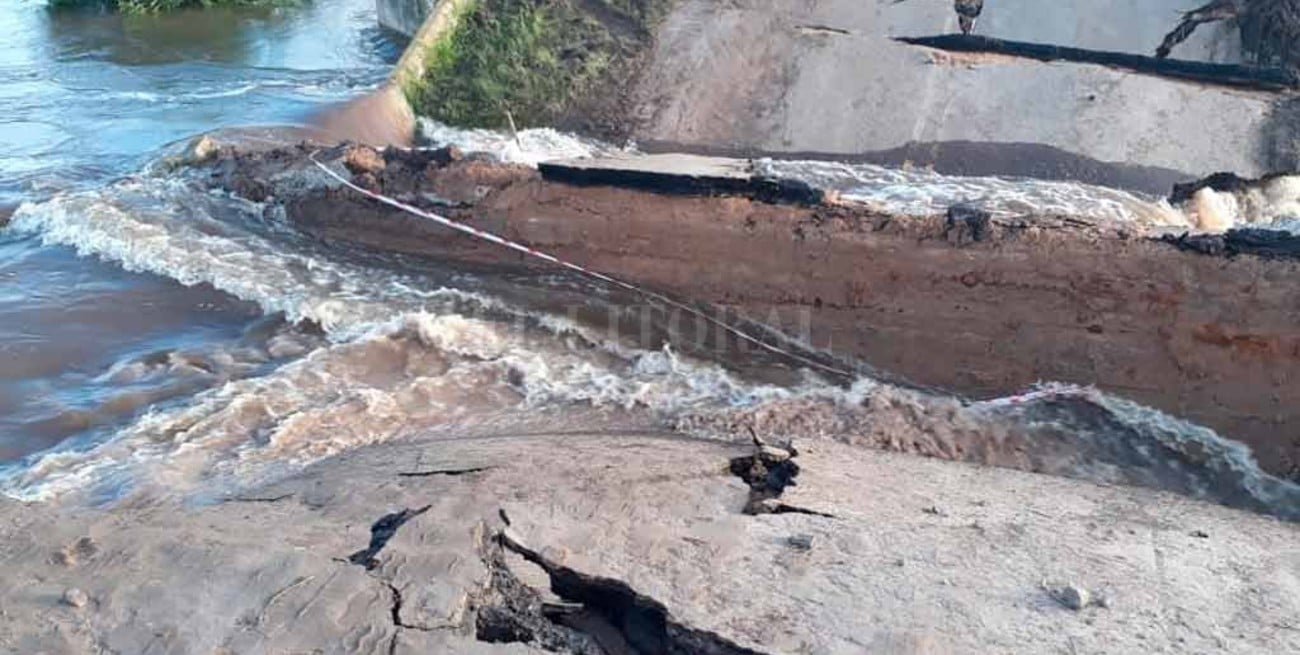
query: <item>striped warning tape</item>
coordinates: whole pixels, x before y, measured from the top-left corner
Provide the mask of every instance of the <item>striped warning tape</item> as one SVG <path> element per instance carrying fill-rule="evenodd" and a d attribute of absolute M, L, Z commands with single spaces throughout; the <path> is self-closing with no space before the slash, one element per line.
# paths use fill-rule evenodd
<path fill-rule="evenodd" d="M 1098 400 L 1101 394 L 1096 388 L 1057 383 L 1041 384 L 1034 389 L 1021 394 L 1003 397 L 972 403 L 973 407 L 1000 407 L 1020 405 L 1042 400 L 1048 400 L 1073 397 L 1091 400 Z"/>
<path fill-rule="evenodd" d="M 838 375 L 854 377 L 854 372 L 823 363 L 781 347 L 764 341 L 703 312 L 661 294 L 564 260 L 549 254 L 460 222 L 426 211 L 384 195 L 367 190 L 355 184 L 316 159 L 316 153 L 312 153 L 310 159 L 318 168 L 348 188 L 370 198 L 408 213 L 434 221 L 446 227 L 576 272 L 589 277 L 633 292 L 691 314 L 743 340 L 766 350 L 792 359 L 804 365 Z"/>

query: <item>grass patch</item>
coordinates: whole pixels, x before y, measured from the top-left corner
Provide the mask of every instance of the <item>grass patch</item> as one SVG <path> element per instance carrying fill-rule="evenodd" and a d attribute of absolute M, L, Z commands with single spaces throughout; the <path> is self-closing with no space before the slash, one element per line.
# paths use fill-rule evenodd
<path fill-rule="evenodd" d="M 616 86 L 615 78 L 650 40 L 650 28 L 671 2 L 667 0 L 479 0 L 462 11 L 453 30 L 427 52 L 424 76 L 405 90 L 415 112 L 446 123 L 470 127 L 500 128 L 507 125 L 507 109 L 520 126 L 555 125 L 578 101 Z"/>

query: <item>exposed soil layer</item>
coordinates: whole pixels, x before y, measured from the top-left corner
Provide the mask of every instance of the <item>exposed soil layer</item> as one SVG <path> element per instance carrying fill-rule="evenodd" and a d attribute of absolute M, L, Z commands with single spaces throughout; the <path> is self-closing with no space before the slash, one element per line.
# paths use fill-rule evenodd
<path fill-rule="evenodd" d="M 1266 471 L 1294 478 L 1300 475 L 1300 385 L 1300 291 L 1295 258 L 1229 257 L 1218 251 L 1189 251 L 1108 226 L 1055 215 L 1008 221 L 960 213 L 910 219 L 849 206 L 776 204 L 741 195 L 678 195 L 604 186 L 574 186 L 545 180 L 529 169 L 460 158 L 453 151 L 415 155 L 342 147 L 320 153 L 322 161 L 347 162 L 356 183 L 451 216 L 573 262 L 686 299 L 732 308 L 803 338 L 814 347 L 866 363 L 912 382 L 981 397 L 1000 396 L 1045 380 L 1090 384 L 1202 424 L 1251 445 Z M 512 266 L 538 266 L 533 260 L 386 207 L 329 181 L 305 159 L 305 148 L 240 155 L 226 150 L 203 171 L 209 182 L 260 200 L 274 194 L 297 228 L 322 238 L 415 255 Z"/>

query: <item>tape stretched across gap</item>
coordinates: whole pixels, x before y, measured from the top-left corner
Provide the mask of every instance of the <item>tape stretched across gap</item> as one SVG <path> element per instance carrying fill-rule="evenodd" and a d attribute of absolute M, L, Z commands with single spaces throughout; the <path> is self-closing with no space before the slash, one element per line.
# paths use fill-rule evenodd
<path fill-rule="evenodd" d="M 317 167 L 348 188 L 365 196 L 413 215 L 428 219 L 449 228 L 576 272 L 591 278 L 622 288 L 663 303 L 702 319 L 741 339 L 773 353 L 790 358 L 804 365 L 842 376 L 855 377 L 853 372 L 825 364 L 762 340 L 705 313 L 661 294 L 564 260 L 549 254 L 460 222 L 423 210 L 390 197 L 364 189 L 332 170 L 316 158 L 316 153 L 312 153 L 310 159 Z"/>

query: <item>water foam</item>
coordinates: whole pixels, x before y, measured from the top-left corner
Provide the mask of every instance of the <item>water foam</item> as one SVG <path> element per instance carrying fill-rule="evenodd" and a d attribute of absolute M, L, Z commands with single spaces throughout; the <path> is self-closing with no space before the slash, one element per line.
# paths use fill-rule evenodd
<path fill-rule="evenodd" d="M 276 212 L 240 199 L 198 192 L 175 180 L 150 178 L 125 181 L 98 191 L 62 195 L 44 203 L 23 205 L 14 215 L 13 229 L 36 233 L 46 242 L 72 246 L 82 253 L 116 261 L 129 269 L 167 275 L 186 284 L 207 284 L 286 316 L 319 324 L 335 342 L 262 377 L 232 381 L 197 395 L 184 407 L 148 413 L 108 441 L 82 449 L 48 453 L 9 475 L 3 485 L 8 494 L 31 499 L 87 488 L 112 496 L 146 480 L 180 489 L 218 470 L 242 466 L 250 477 L 261 467 L 297 465 L 340 451 L 464 418 L 470 412 L 577 402 L 667 412 L 702 403 L 743 404 L 789 392 L 775 387 L 742 383 L 717 365 L 687 360 L 669 350 L 649 351 L 633 348 L 558 316 L 538 316 L 475 292 L 438 285 L 439 278 L 356 262 L 298 237 L 274 219 Z M 104 375 L 135 375 L 137 367 L 127 367 Z M 395 358 L 405 363 L 397 368 L 383 368 Z"/>
<path fill-rule="evenodd" d="M 344 340 L 400 313 L 424 311 L 475 298 L 470 294 L 443 287 L 430 288 L 420 277 L 336 262 L 317 247 L 274 220 L 274 212 L 264 213 L 261 205 L 225 195 L 198 193 L 181 181 L 158 178 L 129 179 L 99 190 L 61 195 L 43 203 L 21 205 L 11 218 L 11 229 L 36 233 L 43 242 L 71 246 L 84 256 L 92 255 L 116 262 L 128 270 L 168 276 L 186 285 L 206 283 L 237 297 L 257 303 L 268 313 L 282 312 L 292 321 L 311 321 Z"/>
<path fill-rule="evenodd" d="M 1263 180 L 1234 191 L 1216 191 L 1210 188 L 1199 189 L 1182 207 L 1203 232 L 1221 233 L 1239 227 L 1271 228 L 1300 234 L 1300 175 L 1284 175 Z"/>
<path fill-rule="evenodd" d="M 828 389 L 807 390 L 745 406 L 703 412 L 688 410 L 675 417 L 677 428 L 724 438 L 753 432 L 771 438 L 831 439 L 857 446 L 1019 469 L 1110 484 L 1134 485 L 1176 492 L 1193 497 L 1300 521 L 1300 485 L 1263 472 L 1245 445 L 1222 438 L 1212 430 L 1088 387 L 1046 383 L 1019 395 L 968 404 L 949 398 L 863 380 L 844 390 Z"/>
<path fill-rule="evenodd" d="M 897 169 L 874 165 L 808 161 L 786 161 L 763 159 L 754 163 L 758 173 L 773 177 L 798 179 L 820 188 L 838 191 L 844 200 L 866 204 L 893 213 L 923 216 L 944 213 L 952 205 L 974 206 L 1001 217 L 1026 217 L 1036 215 L 1055 215 L 1132 225 L 1148 228 L 1192 227 L 1187 217 L 1163 200 L 1147 198 L 1120 190 L 1078 183 L 1016 178 L 948 176 L 921 169 Z"/>
<path fill-rule="evenodd" d="M 919 216 L 941 214 L 954 205 L 976 206 L 1000 217 L 1022 217 L 1052 215 L 1124 224 L 1146 229 L 1184 229 L 1197 227 L 1193 218 L 1171 206 L 1166 200 L 1146 197 L 1116 189 L 1072 182 L 1051 181 L 1023 178 L 945 176 L 928 170 L 891 168 L 876 165 L 763 158 L 752 162 L 757 175 L 802 181 L 817 188 L 838 191 L 842 200 L 864 204 L 892 213 Z M 453 127 L 422 117 L 419 122 L 421 137 L 437 145 L 453 144 L 467 151 L 489 154 L 502 161 L 533 166 L 545 161 L 636 154 L 635 145 L 620 147 L 547 128 L 521 130 L 516 137 L 500 131 Z"/>
<path fill-rule="evenodd" d="M 145 489 L 184 492 L 202 483 L 211 490 L 214 478 L 231 487 L 343 451 L 423 431 L 476 420 L 499 412 L 573 403 L 666 413 L 692 408 L 750 404 L 792 393 L 786 389 L 740 382 L 716 366 L 682 361 L 670 351 L 640 351 L 628 359 L 572 333 L 539 335 L 507 324 L 457 315 L 409 314 L 360 338 L 319 349 L 262 377 L 233 381 L 199 394 L 182 407 L 148 413 L 110 440 L 86 449 L 49 453 L 3 480 L 7 494 L 32 501 L 80 490 L 102 500 Z"/>
<path fill-rule="evenodd" d="M 455 145 L 465 151 L 489 154 L 504 162 L 535 166 L 541 162 L 568 159 L 579 159 L 627 153 L 630 149 L 616 147 L 599 141 L 557 131 L 550 128 L 530 128 L 519 131 L 517 136 L 493 130 L 460 128 L 446 125 L 426 118 L 419 118 L 419 130 L 422 138 L 436 145 Z"/>

